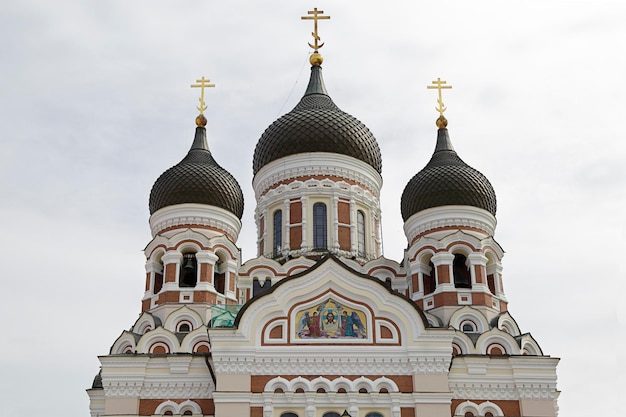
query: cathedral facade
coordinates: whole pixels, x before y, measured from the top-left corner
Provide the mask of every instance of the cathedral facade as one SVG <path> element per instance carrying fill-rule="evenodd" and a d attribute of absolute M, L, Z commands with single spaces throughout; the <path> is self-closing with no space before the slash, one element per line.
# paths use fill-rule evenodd
<path fill-rule="evenodd" d="M 315 9 L 315 42 L 309 83 L 298 105 L 269 126 L 258 140 L 253 159 L 257 256 L 244 262 L 237 243 L 244 206 L 242 191 L 234 176 L 220 166 L 208 148 L 204 115 L 197 117 L 195 135 L 186 157 L 156 179 L 149 198 L 151 240 L 145 248 L 146 266 L 145 287 L 140 318 L 112 344 L 109 354 L 100 357 L 101 368 L 89 392 L 91 417 L 180 415 L 230 417 L 492 417 L 507 416 L 545 417 L 557 415 L 556 359 L 545 354 L 530 333 L 522 332 L 508 309 L 502 278 L 503 250 L 494 239 L 496 224 L 496 195 L 488 179 L 461 159 L 452 146 L 440 94 L 445 82 L 438 81 L 440 111 L 431 161 L 408 182 L 400 200 L 407 247 L 399 262 L 382 257 L 380 194 L 382 183 L 382 158 L 376 138 L 362 122 L 336 106 L 323 82 L 316 23 L 322 14 Z"/>

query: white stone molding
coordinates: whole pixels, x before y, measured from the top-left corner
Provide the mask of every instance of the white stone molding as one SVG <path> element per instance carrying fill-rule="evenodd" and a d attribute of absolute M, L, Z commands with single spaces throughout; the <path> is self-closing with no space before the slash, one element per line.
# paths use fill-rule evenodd
<path fill-rule="evenodd" d="M 487 236 L 493 236 L 497 222 L 495 217 L 487 211 L 482 209 L 470 206 L 461 206 L 451 205 L 447 206 L 435 207 L 420 211 L 409 218 L 404 225 L 404 231 L 409 244 L 419 235 L 435 229 L 450 227 L 469 228 L 481 230 Z"/>
<path fill-rule="evenodd" d="M 168 349 L 168 353 L 175 353 L 180 351 L 180 345 L 177 338 L 174 333 L 159 326 L 158 328 L 143 335 L 137 343 L 137 353 L 151 353 L 151 347 L 158 343 L 166 345 Z"/>
<path fill-rule="evenodd" d="M 184 203 L 171 206 L 165 207 L 157 211 L 150 216 L 149 222 L 153 238 L 157 236 L 160 232 L 168 228 L 187 225 L 198 225 L 212 228 L 222 231 L 230 236 L 236 241 L 242 226 L 241 222 L 236 215 L 227 210 L 218 207 L 200 204 L 190 203 Z"/>
<path fill-rule="evenodd" d="M 339 377 L 332 380 L 321 376 L 311 380 L 302 377 L 298 377 L 288 380 L 282 377 L 277 377 L 267 382 L 264 388 L 264 392 L 273 392 L 281 388 L 285 393 L 294 392 L 299 388 L 306 392 L 315 392 L 321 388 L 326 392 L 337 392 L 341 388 L 345 389 L 347 393 L 356 392 L 363 388 L 369 393 L 379 392 L 380 390 L 385 389 L 390 393 L 395 393 L 400 391 L 397 385 L 393 380 L 385 377 L 381 377 L 374 380 L 362 376 L 353 380 L 343 377 Z"/>
<path fill-rule="evenodd" d="M 182 307 L 168 314 L 163 325 L 164 328 L 174 333 L 177 332 L 177 324 L 181 321 L 188 321 L 192 326 L 191 331 L 196 329 L 205 324 L 201 316 L 195 311 L 186 306 L 182 306 Z"/>
<path fill-rule="evenodd" d="M 542 356 L 543 354 L 542 350 L 539 345 L 536 341 L 529 333 L 522 335 L 521 344 L 521 350 L 523 355 L 529 355 Z"/>
<path fill-rule="evenodd" d="M 212 398 L 212 394 L 215 388 L 214 387 L 212 381 L 208 382 L 196 381 L 193 382 L 177 380 L 178 381 L 170 381 L 148 382 L 145 383 L 141 392 L 141 398 L 150 399 L 173 398 Z M 207 374 L 207 379 L 210 380 L 210 378 Z"/>
<path fill-rule="evenodd" d="M 110 354 L 122 354 L 129 353 L 128 351 L 129 349 L 131 354 L 136 352 L 136 339 L 133 333 L 128 331 L 124 331 L 113 344 L 110 350 Z"/>
<path fill-rule="evenodd" d="M 107 381 L 103 380 L 103 387 L 105 394 L 106 398 L 139 398 L 143 385 L 143 380 L 129 381 Z"/>
<path fill-rule="evenodd" d="M 507 400 L 519 400 L 519 396 L 515 386 L 513 383 L 506 383 L 468 382 L 458 383 L 454 382 L 449 384 L 450 390 L 452 393 L 454 399 L 465 399 L 469 398 L 478 399 Z"/>
<path fill-rule="evenodd" d="M 520 383 L 515 385 L 520 399 L 533 400 L 554 400 L 558 398 L 559 393 L 556 388 L 556 383 Z"/>
<path fill-rule="evenodd" d="M 507 310 L 499 315 L 497 319 L 496 327 L 501 330 L 514 336 L 518 336 L 522 334 L 517 323 Z"/>
<path fill-rule="evenodd" d="M 267 326 L 264 332 L 263 339 L 265 343 L 287 343 L 288 327 L 287 320 L 277 320 L 273 322 Z M 282 337 L 278 338 L 270 338 L 270 334 L 273 329 L 278 327 L 282 327 Z"/>
<path fill-rule="evenodd" d="M 253 185 L 257 202 L 264 192 L 275 184 L 291 179 L 300 177 L 321 175 L 325 176 L 347 178 L 364 185 L 368 189 L 379 196 L 382 185 L 382 177 L 375 169 L 368 164 L 355 158 L 341 154 L 320 152 L 305 153 L 287 156 L 271 162 L 266 165 L 257 172 L 253 179 Z"/>
<path fill-rule="evenodd" d="M 325 374 L 360 375 L 364 373 L 371 374 L 400 375 L 409 375 L 413 373 L 426 374 L 447 374 L 450 362 L 450 356 L 445 357 L 395 358 L 371 358 L 366 355 L 350 356 L 344 354 L 340 356 L 336 355 L 331 358 L 303 358 L 298 356 L 265 358 L 257 358 L 232 356 L 215 358 L 214 363 L 215 369 L 218 374 L 292 374 L 296 368 L 301 374 Z"/>
<path fill-rule="evenodd" d="M 448 372 L 451 360 L 451 356 L 424 357 L 412 358 L 411 363 L 411 369 L 412 373 L 423 374 L 447 374 Z M 451 347 L 450 352 L 451 354 Z"/>
<path fill-rule="evenodd" d="M 484 402 L 477 404 L 473 402 L 468 400 L 458 405 L 454 413 L 454 417 L 463 417 L 467 412 L 471 412 L 476 416 L 484 416 L 487 412 L 491 412 L 494 417 L 504 416 L 503 411 L 496 404 L 489 401 Z"/>
<path fill-rule="evenodd" d="M 469 337 L 464 333 L 460 331 L 457 331 L 453 340 L 453 343 L 457 345 L 461 350 L 460 354 L 470 354 L 475 352 L 473 343 Z"/>
<path fill-rule="evenodd" d="M 475 308 L 471 306 L 465 306 L 455 311 L 451 316 L 448 325 L 462 332 L 462 326 L 461 326 L 464 321 L 468 320 L 475 324 L 477 333 L 481 333 L 485 332 L 490 328 L 488 319 L 482 312 Z"/>
<path fill-rule="evenodd" d="M 210 345 L 207 332 L 207 328 L 205 325 L 201 325 L 191 332 L 187 334 L 181 342 L 180 347 L 180 352 L 185 353 L 194 353 L 194 347 L 201 345 L 205 345 L 210 348 Z"/>
<path fill-rule="evenodd" d="M 510 334 L 498 329 L 494 328 L 481 334 L 476 343 L 476 351 L 481 354 L 490 354 L 487 352 L 488 346 L 494 343 L 503 346 L 506 350 L 505 354 L 512 355 L 518 355 L 522 353 L 516 340 Z"/>
<path fill-rule="evenodd" d="M 144 334 L 149 331 L 153 330 L 157 327 L 154 316 L 149 313 L 145 312 L 141 314 L 141 315 L 133 325 L 131 328 L 131 332 L 138 334 Z"/>
<path fill-rule="evenodd" d="M 395 326 L 390 321 L 383 319 L 379 319 L 375 321 L 376 331 L 376 339 L 379 344 L 396 344 L 400 342 L 400 336 Z M 384 327 L 391 332 L 391 338 L 382 338 L 382 327 Z"/>

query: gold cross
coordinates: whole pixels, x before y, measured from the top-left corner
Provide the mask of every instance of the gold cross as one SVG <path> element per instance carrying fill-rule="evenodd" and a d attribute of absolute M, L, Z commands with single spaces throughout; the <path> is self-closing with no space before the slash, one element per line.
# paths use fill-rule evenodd
<path fill-rule="evenodd" d="M 442 89 L 450 89 L 453 87 L 445 84 L 448 82 L 442 81 L 439 77 L 436 81 L 432 81 L 432 85 L 427 86 L 427 89 L 438 89 L 438 101 L 439 107 L 434 108 L 439 112 L 441 117 L 443 117 L 443 113 L 448 109 L 444 105 L 442 99 Z"/>
<path fill-rule="evenodd" d="M 323 16 L 324 11 L 320 11 L 316 8 L 312 11 L 308 11 L 307 13 L 314 16 L 302 16 L 301 19 L 304 20 L 314 20 L 314 30 L 312 33 L 314 40 L 314 46 L 309 43 L 307 44 L 316 51 L 324 45 L 324 43 L 318 44 L 320 38 L 318 34 L 318 20 L 325 20 L 330 19 L 330 16 Z"/>
<path fill-rule="evenodd" d="M 204 114 L 203 113 L 207 108 L 206 104 L 204 100 L 204 92 L 205 88 L 211 87 L 215 87 L 215 84 L 209 84 L 210 80 L 209 79 L 205 79 L 204 76 L 200 79 L 195 81 L 199 84 L 193 84 L 192 83 L 191 88 L 201 88 L 201 95 L 199 99 L 200 104 L 197 108 L 200 112 L 200 114 Z"/>

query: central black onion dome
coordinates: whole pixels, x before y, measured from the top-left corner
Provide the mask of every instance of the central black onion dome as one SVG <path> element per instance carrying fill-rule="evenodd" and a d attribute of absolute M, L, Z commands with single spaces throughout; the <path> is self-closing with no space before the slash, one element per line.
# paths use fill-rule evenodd
<path fill-rule="evenodd" d="M 322 68 L 318 65 L 312 65 L 311 74 L 307 89 L 303 97 L 293 110 L 281 117 L 269 126 L 262 135 L 255 149 L 253 161 L 253 173 L 256 174 L 262 167 L 275 160 L 288 156 L 302 153 L 317 152 L 325 152 L 343 154 L 356 158 L 372 166 L 380 174 L 382 170 L 382 159 L 378 144 L 374 136 L 364 124 L 349 114 L 344 112 L 337 107 L 327 93 L 322 76 Z"/>
<path fill-rule="evenodd" d="M 217 164 L 208 148 L 205 127 L 199 125 L 196 129 L 194 141 L 188 153 L 183 160 L 163 173 L 155 182 L 150 193 L 149 203 L 150 215 L 162 208 L 185 203 L 195 203 L 216 206 L 231 212 L 241 219 L 243 214 L 244 203 L 242 190 L 235 178 L 227 171 Z"/>
<path fill-rule="evenodd" d="M 436 148 L 428 164 L 409 181 L 403 192 L 401 200 L 401 208 L 402 216 L 405 223 L 412 215 L 429 208 L 450 205 L 459 205 L 472 206 L 486 210 L 495 216 L 497 207 L 495 192 L 490 182 L 482 173 L 466 164 L 456 153 L 449 138 L 447 128 L 439 127 Z"/>

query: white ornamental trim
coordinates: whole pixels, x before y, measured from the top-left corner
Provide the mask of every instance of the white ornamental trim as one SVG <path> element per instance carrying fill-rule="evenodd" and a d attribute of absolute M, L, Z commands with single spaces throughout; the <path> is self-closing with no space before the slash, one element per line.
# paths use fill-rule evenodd
<path fill-rule="evenodd" d="M 138 398 L 142 388 L 143 381 L 136 381 L 132 382 L 124 381 L 119 381 L 109 382 L 103 381 L 103 386 L 106 398 Z"/>
<path fill-rule="evenodd" d="M 559 393 L 556 389 L 556 384 L 529 384 L 517 384 L 517 389 L 520 399 L 541 400 L 553 400 L 557 398 Z"/>
<path fill-rule="evenodd" d="M 212 394 L 215 388 L 211 382 L 162 382 L 146 383 L 141 390 L 141 398 L 149 399 L 160 398 L 212 398 Z"/>
<path fill-rule="evenodd" d="M 223 231 L 235 240 L 237 239 L 242 226 L 241 221 L 232 213 L 228 211 L 217 207 L 199 204 L 185 203 L 166 207 L 159 210 L 150 216 L 149 222 L 153 239 L 163 230 L 172 227 L 194 224 L 215 228 Z"/>
<path fill-rule="evenodd" d="M 426 357 L 409 360 L 405 359 L 396 359 L 364 357 L 347 357 L 339 358 L 335 356 L 327 358 L 280 357 L 264 358 L 258 358 L 228 357 L 214 358 L 214 366 L 218 374 L 257 374 L 261 375 L 274 374 L 292 374 L 296 368 L 300 374 L 338 374 L 347 375 L 378 374 L 394 375 L 431 374 L 447 374 L 451 359 L 447 357 Z"/>
<path fill-rule="evenodd" d="M 362 184 L 376 195 L 380 195 L 380 190 L 382 186 L 382 176 L 368 164 L 353 157 L 334 153 L 316 152 L 292 155 L 273 161 L 262 168 L 255 176 L 253 180 L 253 187 L 255 191 L 255 196 L 258 201 L 262 194 L 272 186 L 283 181 L 304 176 L 322 175 L 347 178 Z"/>
<path fill-rule="evenodd" d="M 419 212 L 410 217 L 405 223 L 404 227 L 405 235 L 410 243 L 419 235 L 433 229 L 445 227 L 469 227 L 478 229 L 483 231 L 488 235 L 493 236 L 497 222 L 494 216 L 485 210 L 469 206 L 441 206 L 427 209 Z"/>
<path fill-rule="evenodd" d="M 465 399 L 469 398 L 476 399 L 505 400 L 518 400 L 519 398 L 518 392 L 514 384 L 510 383 L 450 383 L 449 386 L 454 399 Z"/>

